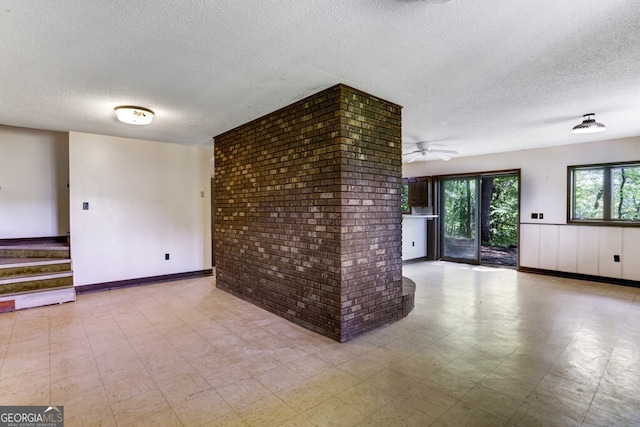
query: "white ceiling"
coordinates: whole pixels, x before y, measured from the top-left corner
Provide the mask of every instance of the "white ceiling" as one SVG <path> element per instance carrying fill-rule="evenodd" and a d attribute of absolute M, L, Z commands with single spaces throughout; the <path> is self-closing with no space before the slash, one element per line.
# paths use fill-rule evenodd
<path fill-rule="evenodd" d="M 458 150 L 463 156 L 640 135 L 640 0 L 266 0 L 125 0 L 80 1 L 3 0 L 0 6 L 0 124 L 61 131 L 76 131 L 197 145 L 210 145 L 212 137 L 337 83 L 344 83 L 403 106 L 403 141 L 438 141 L 442 148 Z M 113 107 L 125 104 L 139 105 L 156 111 L 155 123 L 145 128 L 116 122 Z M 576 136 L 569 130 L 590 112 L 609 127 L 606 133 Z"/>

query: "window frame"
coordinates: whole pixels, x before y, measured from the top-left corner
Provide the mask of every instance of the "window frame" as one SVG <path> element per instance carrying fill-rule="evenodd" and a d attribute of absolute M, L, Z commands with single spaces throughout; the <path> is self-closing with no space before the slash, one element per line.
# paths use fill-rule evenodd
<path fill-rule="evenodd" d="M 571 165 L 567 167 L 567 223 L 572 224 L 605 226 L 634 227 L 640 227 L 640 218 L 631 220 L 627 219 L 617 219 L 611 218 L 611 209 L 613 200 L 612 177 L 611 170 L 623 167 L 640 167 L 640 161 L 623 162 L 577 165 Z M 579 170 L 603 170 L 603 195 L 602 199 L 603 205 L 603 219 L 579 219 L 575 217 L 575 189 L 574 171 Z"/>

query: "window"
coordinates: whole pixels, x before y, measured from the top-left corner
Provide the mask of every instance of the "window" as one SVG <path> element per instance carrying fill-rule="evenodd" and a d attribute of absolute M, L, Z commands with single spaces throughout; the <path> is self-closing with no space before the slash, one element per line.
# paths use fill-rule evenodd
<path fill-rule="evenodd" d="M 410 211 L 409 198 L 409 192 L 408 179 L 404 178 L 402 179 L 401 196 L 401 208 L 403 213 L 409 213 Z"/>
<path fill-rule="evenodd" d="M 598 223 L 606 223 L 610 225 L 640 225 L 640 162 L 581 166 L 572 166 L 568 167 L 569 181 L 569 222 Z"/>

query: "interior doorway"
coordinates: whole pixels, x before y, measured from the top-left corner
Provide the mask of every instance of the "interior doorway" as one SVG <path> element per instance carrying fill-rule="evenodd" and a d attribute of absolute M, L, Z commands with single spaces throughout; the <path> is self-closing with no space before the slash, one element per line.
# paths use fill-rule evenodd
<path fill-rule="evenodd" d="M 518 259 L 519 189 L 519 171 L 501 173 L 492 173 L 440 178 L 440 202 L 439 206 L 440 218 L 440 237 L 441 259 L 477 264 L 517 267 Z"/>

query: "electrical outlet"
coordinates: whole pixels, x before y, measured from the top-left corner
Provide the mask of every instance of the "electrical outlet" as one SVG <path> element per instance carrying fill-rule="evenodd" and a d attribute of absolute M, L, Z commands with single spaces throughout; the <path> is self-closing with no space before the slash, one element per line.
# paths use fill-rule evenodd
<path fill-rule="evenodd" d="M 89 210 L 89 202 L 83 202 L 83 210 Z"/>
<path fill-rule="evenodd" d="M 205 196 L 205 192 L 203 191 L 201 191 L 201 198 L 204 198 Z"/>
<path fill-rule="evenodd" d="M 534 219 L 538 219 L 538 213 L 531 213 L 531 218 Z"/>
<path fill-rule="evenodd" d="M 613 255 L 614 261 L 615 262 L 620 262 L 620 255 L 615 254 L 617 255 Z"/>
<path fill-rule="evenodd" d="M 170 255 L 171 254 L 167 253 L 165 255 L 165 260 L 169 260 L 170 259 Z"/>

